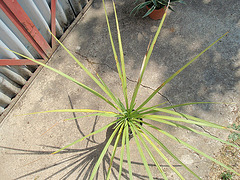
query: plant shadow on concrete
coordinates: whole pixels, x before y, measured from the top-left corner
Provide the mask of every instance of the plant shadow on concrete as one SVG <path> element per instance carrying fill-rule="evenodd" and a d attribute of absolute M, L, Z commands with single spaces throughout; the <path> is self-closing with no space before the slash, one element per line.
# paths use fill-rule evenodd
<path fill-rule="evenodd" d="M 75 154 L 50 165 L 25 174 L 20 176 L 14 179 L 21 179 L 28 178 L 28 176 L 36 174 L 36 177 L 39 172 L 45 171 L 49 169 L 54 168 L 59 169 L 51 175 L 43 178 L 45 179 L 49 179 L 53 178 L 57 175 L 64 174 L 61 179 L 71 178 L 78 179 L 89 179 L 91 173 L 94 166 L 97 161 L 98 157 L 101 153 L 101 150 L 104 148 L 106 141 L 98 145 L 87 148 L 81 149 L 67 149 L 63 152 L 58 154 Z M 6 147 L 0 147 L 6 149 L 13 151 L 19 151 L 19 153 L 10 153 L 16 155 L 49 155 L 53 151 L 38 151 L 21 149 Z M 103 171 L 103 177 L 106 177 L 108 165 L 109 165 L 111 155 L 108 151 L 102 161 Z M 119 165 L 119 158 L 115 158 L 113 165 L 113 171 L 114 179 L 118 179 L 117 174 L 115 174 L 114 170 L 118 171 Z M 133 176 L 138 179 L 147 179 L 148 176 L 141 175 L 141 173 L 133 173 Z M 128 170 L 123 168 L 122 178 L 128 179 Z M 41 146 L 55 150 L 59 149 L 61 147 Z M 143 164 L 138 162 L 132 162 L 132 164 L 143 166 Z M 73 177 L 70 175 L 77 172 L 78 176 Z M 162 180 L 162 178 L 155 177 L 154 180 Z M 98 179 L 99 171 L 96 175 L 96 179 Z M 64 165 L 64 168 L 58 168 L 58 166 L 61 166 Z M 160 165 L 163 167 L 168 167 L 168 165 Z M 156 166 L 153 164 L 149 164 L 149 166 Z M 175 167 L 179 167 L 181 165 L 174 165 Z M 124 160 L 125 164 L 128 161 Z"/>
<path fill-rule="evenodd" d="M 25 174 L 18 177 L 15 179 L 21 179 L 28 178 L 28 176 L 36 174 L 36 177 L 40 173 L 52 168 L 59 169 L 55 173 L 43 178 L 48 179 L 55 178 L 55 176 L 61 174 L 65 174 L 60 178 L 63 179 L 71 178 L 78 179 L 89 179 L 90 176 L 95 164 L 97 161 L 102 149 L 104 148 L 106 141 L 104 142 L 88 148 L 80 149 L 68 149 L 58 154 L 74 154 L 57 162 L 50 165 Z M 6 147 L 0 147 L 0 148 L 9 149 L 7 150 L 23 152 L 21 153 L 10 153 L 16 155 L 49 155 L 53 151 L 38 151 L 21 149 Z M 107 172 L 108 166 L 110 161 L 111 153 L 107 152 L 103 159 L 102 165 L 103 171 L 103 176 L 105 179 Z M 117 174 L 115 174 L 115 170 L 117 172 L 119 168 L 119 158 L 115 158 L 112 165 L 113 169 L 112 174 L 113 172 L 114 179 L 118 179 Z M 133 177 L 140 179 L 146 179 L 149 177 L 140 174 L 142 173 L 133 173 Z M 128 179 L 128 170 L 123 168 L 122 178 Z M 56 150 L 61 147 L 43 146 L 41 147 L 50 148 Z M 133 165 L 143 166 L 143 163 L 136 162 L 132 162 Z M 154 180 L 164 180 L 161 178 L 155 177 Z M 97 172 L 95 178 L 98 179 L 99 172 Z M 168 167 L 168 165 L 160 165 L 163 167 Z M 182 165 L 173 165 L 176 167 L 180 167 Z M 149 164 L 149 166 L 156 166 L 153 164 Z M 58 167 L 64 165 L 63 169 Z M 78 176 L 74 176 L 77 172 Z M 125 159 L 124 161 L 126 164 L 127 162 Z M 72 176 L 70 175 L 75 174 Z"/>
<path fill-rule="evenodd" d="M 106 135 L 106 139 L 101 143 L 99 143 L 94 140 L 94 136 L 87 138 L 87 141 L 93 143 L 95 145 L 81 149 L 76 149 L 70 148 L 63 151 L 59 152 L 59 154 L 74 154 L 70 156 L 52 164 L 36 170 L 25 174 L 18 177 L 15 179 L 23 179 L 28 177 L 28 176 L 36 174 L 36 177 L 40 171 L 42 172 L 52 168 L 58 169 L 56 172 L 44 178 L 45 179 L 49 179 L 53 178 L 57 175 L 64 174 L 61 179 L 73 178 L 71 175 L 77 172 L 78 175 L 73 177 L 76 179 L 89 179 L 94 166 L 113 131 L 114 126 L 112 126 L 107 129 Z M 14 155 L 49 155 L 54 151 L 60 149 L 60 147 L 49 146 L 45 145 L 40 146 L 43 147 L 52 149 L 52 151 L 40 151 L 24 149 L 15 148 L 7 147 L 0 146 L 0 148 L 7 149 L 16 152 L 14 153 L 8 153 Z M 109 165 L 111 154 L 110 152 L 107 152 L 104 157 L 102 163 L 103 173 L 103 177 L 106 178 L 107 170 Z M 115 157 L 112 165 L 113 169 L 112 173 L 115 179 L 118 179 L 118 175 L 114 173 L 117 172 L 119 168 L 119 164 L 120 158 Z M 140 179 L 146 179 L 149 177 L 138 173 L 133 173 L 133 177 Z M 122 178 L 128 179 L 128 170 L 123 167 L 122 174 Z M 77 120 L 75 120 L 78 129 L 81 136 L 85 136 L 80 128 Z M 131 161 L 133 165 L 144 166 L 143 163 Z M 161 165 L 161 167 L 169 168 L 169 165 Z M 154 177 L 155 180 L 162 180 L 162 178 Z M 96 172 L 96 179 L 98 179 L 99 172 Z M 154 164 L 149 164 L 150 168 L 156 165 Z M 175 167 L 181 167 L 181 165 L 172 165 Z M 124 163 L 127 163 L 127 160 L 123 160 Z M 95 124 L 97 120 L 97 117 L 95 117 Z M 58 167 L 60 166 L 65 166 L 62 168 Z M 42 158 L 39 159 L 41 162 Z M 74 117 L 76 115 L 73 113 Z M 94 132 L 95 127 L 93 127 Z M 47 156 L 44 157 L 47 158 Z M 36 161 L 32 162 L 33 163 Z M 29 165 L 31 164 L 26 164 Z"/>
<path fill-rule="evenodd" d="M 52 164 L 20 176 L 14 179 L 21 179 L 28 178 L 28 176 L 35 175 L 38 177 L 38 173 L 43 172 L 49 169 L 56 168 L 55 173 L 43 178 L 46 179 L 51 179 L 60 174 L 65 174 L 60 178 L 63 179 L 73 178 L 76 179 L 89 179 L 91 175 L 93 169 L 101 153 L 113 131 L 114 125 L 113 125 L 108 128 L 106 132 L 106 136 L 105 140 L 101 143 L 96 142 L 93 135 L 85 140 L 88 142 L 85 148 L 81 149 L 68 148 L 63 151 L 59 152 L 59 154 L 71 154 L 71 155 L 56 162 Z M 54 151 L 60 149 L 60 147 L 57 147 L 45 145 L 39 145 L 42 147 L 52 149 L 51 151 L 40 151 L 7 147 L 0 146 L 0 148 L 7 149 L 15 153 L 8 153 L 16 156 L 27 155 L 49 155 Z M 106 178 L 108 166 L 110 161 L 111 153 L 107 152 L 104 157 L 102 162 L 102 166 L 103 170 L 102 171 L 104 179 Z M 119 164 L 120 158 L 115 157 L 112 165 L 113 169 L 112 172 L 115 179 L 118 179 L 118 175 L 114 173 L 117 172 L 119 168 Z M 138 179 L 143 180 L 148 178 L 148 176 L 143 175 L 140 173 L 133 173 L 133 177 Z M 79 120 L 75 119 L 76 126 L 81 136 L 85 136 L 79 125 L 78 121 Z M 128 179 L 128 170 L 123 167 L 122 174 L 122 178 Z M 92 132 L 95 131 L 95 125 L 97 124 L 98 118 L 97 115 L 94 119 L 94 124 L 92 128 Z M 132 165 L 145 166 L 140 162 L 136 162 L 132 161 Z M 74 109 L 70 96 L 68 96 L 72 109 Z M 161 167 L 169 168 L 169 165 L 161 165 Z M 87 147 L 89 142 L 96 145 L 91 145 L 91 147 Z M 158 177 L 154 177 L 155 180 L 164 180 Z M 96 172 L 96 179 L 100 179 L 98 178 L 99 172 Z M 113 147 L 116 137 L 116 136 L 111 144 Z M 149 164 L 150 167 L 154 167 L 156 164 Z M 172 165 L 175 167 L 181 167 L 181 165 Z M 47 157 L 48 156 L 38 159 L 40 161 Z M 30 165 L 36 161 L 34 161 L 26 165 Z M 127 163 L 127 160 L 123 160 L 124 163 Z M 73 115 L 76 118 L 76 114 L 74 112 Z M 77 171 L 77 177 L 75 175 Z"/>

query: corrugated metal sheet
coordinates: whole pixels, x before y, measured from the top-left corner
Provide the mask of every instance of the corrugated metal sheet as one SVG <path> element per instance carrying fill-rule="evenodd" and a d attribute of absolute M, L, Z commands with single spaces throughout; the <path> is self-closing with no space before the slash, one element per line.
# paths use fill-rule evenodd
<path fill-rule="evenodd" d="M 0 59 L 18 59 L 22 58 L 9 51 L 3 48 L 12 49 L 29 57 L 37 59 L 40 59 L 41 57 L 31 44 L 28 41 L 16 27 L 3 11 L 0 8 L 0 35 Z M 21 89 L 29 78 L 31 77 L 32 73 L 36 70 L 37 66 L 0 66 L 0 112 L 1 114 L 11 101 Z M 48 30 L 48 27 L 50 30 L 51 20 L 51 0 L 18 0 L 18 2 L 27 14 L 44 38 L 50 45 L 51 41 L 51 35 Z M 56 6 L 56 36 L 59 38 L 87 3 L 87 0 L 58 0 Z"/>

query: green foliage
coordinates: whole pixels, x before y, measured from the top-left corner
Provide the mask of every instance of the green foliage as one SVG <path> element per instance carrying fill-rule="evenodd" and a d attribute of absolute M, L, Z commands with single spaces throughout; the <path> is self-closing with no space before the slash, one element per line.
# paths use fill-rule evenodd
<path fill-rule="evenodd" d="M 220 176 L 221 180 L 232 180 L 232 174 L 229 172 L 223 172 Z"/>
<path fill-rule="evenodd" d="M 154 47 L 166 17 L 166 11 L 160 23 L 157 31 L 152 41 L 149 45 L 146 54 L 143 59 L 142 65 L 137 82 L 130 101 L 128 96 L 126 75 L 122 44 L 117 15 L 114 0 L 113 3 L 114 13 L 116 21 L 120 57 L 119 59 L 115 48 L 104 1 L 103 4 L 114 58 L 122 87 L 124 101 L 121 100 L 113 94 L 111 90 L 101 77 L 98 74 L 94 75 L 63 45 L 57 38 L 55 38 L 58 42 L 97 85 L 103 90 L 104 94 L 101 94 L 73 78 L 47 65 L 13 51 L 15 53 L 31 60 L 59 74 L 77 84 L 102 100 L 107 104 L 115 109 L 114 112 L 86 109 L 71 109 L 44 111 L 47 112 L 83 112 L 89 114 L 76 118 L 82 118 L 88 116 L 95 116 L 112 117 L 113 121 L 107 125 L 79 139 L 52 153 L 55 154 L 66 149 L 73 145 L 82 141 L 88 137 L 101 132 L 114 125 L 115 125 L 113 132 L 108 140 L 92 170 L 90 180 L 94 179 L 97 172 L 106 152 L 113 141 L 114 144 L 106 178 L 110 180 L 111 170 L 118 143 L 121 143 L 121 150 L 119 170 L 119 179 L 121 179 L 121 175 L 124 157 L 127 157 L 128 168 L 129 172 L 129 178 L 133 180 L 130 145 L 130 132 L 131 132 L 141 159 L 148 175 L 149 179 L 153 179 L 152 173 L 147 161 L 144 152 L 147 152 L 150 157 L 154 162 L 162 177 L 166 180 L 167 176 L 164 171 L 158 163 L 159 159 L 163 160 L 180 179 L 184 179 L 181 173 L 172 165 L 167 157 L 168 155 L 174 159 L 196 178 L 202 179 L 168 149 L 164 144 L 165 141 L 172 140 L 186 147 L 223 167 L 230 172 L 240 175 L 240 174 L 229 167 L 196 148 L 184 141 L 155 125 L 161 123 L 165 124 L 185 130 L 187 130 L 220 142 L 239 148 L 237 145 L 223 140 L 204 132 L 201 132 L 191 127 L 191 124 L 198 125 L 225 130 L 229 130 L 228 128 L 199 118 L 171 110 L 174 107 L 181 107 L 194 104 L 199 104 L 208 103 L 210 102 L 188 103 L 164 107 L 164 103 L 153 106 L 146 106 L 151 99 L 168 83 L 191 64 L 199 57 L 227 34 L 227 32 L 210 45 L 163 82 L 159 87 L 136 108 L 136 102 L 137 96 L 143 77 L 145 71 L 151 56 Z M 166 136 L 163 140 L 159 140 L 153 135 L 151 131 L 154 131 Z M 142 119 L 147 119 L 151 121 L 146 122 Z M 177 0 L 170 2 L 178 2 Z M 126 149 L 126 155 L 124 155 Z"/>
<path fill-rule="evenodd" d="M 229 139 L 233 141 L 235 141 L 239 139 L 240 139 L 240 125 L 237 126 L 236 124 L 233 124 L 231 128 L 235 130 L 239 131 L 239 133 L 234 132 L 229 135 L 228 138 Z"/>
<path fill-rule="evenodd" d="M 131 12 L 132 15 L 132 13 L 136 14 L 140 9 L 145 8 L 146 8 L 147 5 L 149 8 L 149 9 L 143 17 L 143 18 L 147 16 L 152 13 L 155 9 L 160 9 L 168 6 L 168 8 L 172 10 L 173 11 L 174 11 L 171 6 L 175 5 L 175 3 L 181 3 L 185 4 L 184 1 L 180 0 L 169 0 L 171 1 L 165 0 L 145 0 L 145 1 L 137 5 Z M 135 4 L 137 4 L 139 1 L 140 0 L 136 0 Z"/>

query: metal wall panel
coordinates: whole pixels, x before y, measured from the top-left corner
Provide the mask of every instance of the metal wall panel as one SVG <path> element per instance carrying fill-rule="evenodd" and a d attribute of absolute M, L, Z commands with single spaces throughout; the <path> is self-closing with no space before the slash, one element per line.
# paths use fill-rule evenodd
<path fill-rule="evenodd" d="M 50 8 L 46 0 L 34 0 L 34 2 L 36 6 L 40 12 L 44 19 L 48 25 L 48 27 L 50 27 L 51 21 L 51 17 Z M 56 33 L 57 37 L 60 37 L 63 33 L 63 27 L 61 27 L 57 19 L 56 22 Z"/>
<path fill-rule="evenodd" d="M 33 58 L 37 59 L 41 58 L 41 56 L 12 22 L 6 14 L 0 8 L 0 59 L 18 59 L 22 58 L 7 50 L 8 49 L 14 50 L 27 56 Z M 0 113 L 2 113 L 16 95 L 21 89 L 29 78 L 31 77 L 32 73 L 36 70 L 37 66 L 25 66 L 0 66 Z M 51 35 L 48 30 L 51 26 L 51 0 L 16 0 L 21 6 L 41 34 L 44 38 L 50 45 L 51 41 Z M 87 0 L 57 0 L 56 7 L 56 36 L 59 38 L 87 3 Z"/>

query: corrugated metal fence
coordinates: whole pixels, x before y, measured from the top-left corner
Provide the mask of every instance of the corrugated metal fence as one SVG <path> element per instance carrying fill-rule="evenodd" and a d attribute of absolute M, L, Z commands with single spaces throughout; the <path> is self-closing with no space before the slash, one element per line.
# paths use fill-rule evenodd
<path fill-rule="evenodd" d="M 4 7 L 8 2 L 5 0 L 0 0 L 1 9 L 0 9 L 0 62 L 5 62 L 1 60 L 1 59 L 7 61 L 9 64 L 5 66 L 0 66 L 0 113 L 4 112 L 5 108 L 10 104 L 12 100 L 26 83 L 31 76 L 37 68 L 37 65 L 11 65 L 11 60 L 22 59 L 22 58 L 7 50 L 8 49 L 14 50 L 27 56 L 31 58 L 38 59 L 45 59 L 33 45 L 26 37 L 22 31 L 14 24 L 12 19 L 9 17 L 12 12 L 10 11 L 7 15 Z M 17 4 L 20 5 L 40 33 L 49 45 L 50 47 L 52 42 L 51 35 L 48 29 L 51 29 L 51 0 L 17 0 Z M 56 35 L 59 39 L 63 34 L 64 32 L 88 3 L 88 0 L 55 0 L 56 3 L 55 6 L 56 9 L 54 18 L 56 16 L 55 23 Z M 15 16 L 21 16 L 21 14 L 15 14 Z M 14 9 L 19 7 L 12 7 L 14 11 Z M 21 23 L 26 27 L 28 25 Z M 49 50 L 53 51 L 53 48 Z M 11 0 L 12 2 L 16 0 Z"/>

